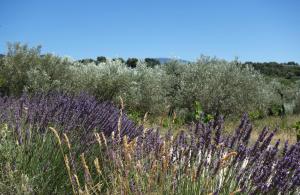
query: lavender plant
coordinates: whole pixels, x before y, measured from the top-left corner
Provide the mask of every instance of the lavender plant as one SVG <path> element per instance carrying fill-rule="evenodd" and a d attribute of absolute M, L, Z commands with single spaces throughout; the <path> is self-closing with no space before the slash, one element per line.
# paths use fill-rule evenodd
<path fill-rule="evenodd" d="M 91 176 L 85 178 L 80 184 L 73 184 L 78 193 L 88 193 L 93 190 L 97 193 L 119 193 L 142 194 L 148 193 L 169 194 L 281 194 L 299 194 L 299 169 L 300 147 L 299 143 L 292 145 L 284 144 L 283 148 L 279 150 L 280 140 L 276 141 L 274 145 L 270 144 L 276 130 L 270 132 L 267 128 L 263 130 L 254 145 L 249 145 L 252 126 L 247 116 L 245 114 L 233 135 L 226 135 L 222 133 L 223 127 L 223 119 L 205 124 L 200 122 L 190 127 L 190 131 L 183 131 L 173 137 L 171 131 L 162 137 L 158 131 L 153 129 L 146 130 L 143 134 L 130 141 L 125 136 L 120 142 L 114 138 L 96 134 L 97 143 L 102 154 L 91 157 L 95 161 L 90 166 L 90 170 L 94 169 L 96 174 L 93 178 L 91 173 L 83 169 L 84 174 Z M 77 170 L 70 170 L 71 175 Z M 84 163 L 83 167 L 88 166 Z"/>
<path fill-rule="evenodd" d="M 138 127 L 131 121 L 127 119 L 123 104 L 119 109 L 108 102 L 98 102 L 92 97 L 85 94 L 77 96 L 71 96 L 66 94 L 53 93 L 49 94 L 38 94 L 31 97 L 24 95 L 20 99 L 10 98 L 0 98 L 1 118 L 2 130 L 0 146 L 1 172 L 0 182 L 8 186 L 12 183 L 8 179 L 13 171 L 19 186 L 26 186 L 28 193 L 45 193 L 62 194 L 66 193 L 81 194 L 148 194 L 152 193 L 161 194 L 300 194 L 300 143 L 289 144 L 288 141 L 281 145 L 280 140 L 272 141 L 277 129 L 272 131 L 266 127 L 262 131 L 255 142 L 251 145 L 250 140 L 253 128 L 248 116 L 244 114 L 239 125 L 232 134 L 227 134 L 223 131 L 224 127 L 224 121 L 222 117 L 205 123 L 201 120 L 175 135 L 171 130 L 163 136 L 158 129 Z M 16 192 L 20 188 L 15 187 L 12 192 Z"/>
<path fill-rule="evenodd" d="M 110 135 L 113 131 L 117 131 L 118 125 L 118 120 L 120 116 L 120 110 L 114 106 L 111 102 L 99 102 L 93 97 L 83 93 L 75 96 L 55 92 L 45 94 L 41 92 L 30 97 L 25 94 L 20 98 L 16 99 L 12 97 L 8 97 L 0 98 L 0 107 L 2 111 L 0 117 L 1 122 L 9 124 L 10 127 L 15 129 L 15 134 L 17 135 L 19 144 L 21 144 L 25 141 L 29 141 L 30 134 L 36 131 L 42 134 L 46 131 L 47 127 L 50 125 L 58 129 L 60 134 L 65 133 L 69 133 L 80 138 L 82 143 L 88 142 L 89 139 L 94 131 L 102 132 L 106 135 Z M 136 136 L 142 132 L 142 128 L 136 126 L 125 114 L 121 116 L 121 127 L 120 132 L 121 136 L 126 135 L 131 138 Z"/>

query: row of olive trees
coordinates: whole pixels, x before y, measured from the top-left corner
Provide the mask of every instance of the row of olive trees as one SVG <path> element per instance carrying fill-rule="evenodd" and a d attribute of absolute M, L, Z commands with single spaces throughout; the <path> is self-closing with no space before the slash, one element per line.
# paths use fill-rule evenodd
<path fill-rule="evenodd" d="M 132 111 L 136 111 L 142 114 L 148 112 L 154 114 L 159 114 L 167 112 L 185 116 L 194 111 L 194 106 L 195 102 L 200 102 L 204 111 L 213 114 L 237 115 L 245 111 L 258 111 L 265 112 L 271 105 L 280 102 L 273 85 L 266 82 L 262 75 L 261 75 L 250 67 L 241 66 L 237 61 L 228 62 L 214 58 L 202 57 L 195 63 L 186 64 L 182 64 L 175 61 L 158 66 L 153 66 L 149 67 L 146 62 L 138 62 L 135 68 L 128 67 L 124 61 L 116 60 L 107 60 L 103 63 L 83 63 L 74 61 L 49 54 L 41 55 L 40 47 L 33 48 L 29 48 L 25 45 L 17 44 L 9 44 L 7 55 L 0 60 L 0 88 L 3 95 L 20 95 L 23 91 L 34 92 L 39 91 L 60 90 L 74 92 L 79 92 L 84 91 L 92 94 L 102 100 L 110 100 L 115 101 L 121 95 L 125 101 L 126 108 Z"/>

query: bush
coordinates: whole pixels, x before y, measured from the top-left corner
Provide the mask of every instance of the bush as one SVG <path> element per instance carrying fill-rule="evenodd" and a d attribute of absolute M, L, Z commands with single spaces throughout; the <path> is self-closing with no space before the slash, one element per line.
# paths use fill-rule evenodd
<path fill-rule="evenodd" d="M 26 45 L 22 45 L 19 43 L 14 44 L 8 44 L 8 51 L 6 56 L 3 60 L 3 63 L 1 67 L 1 77 L 4 82 L 1 87 L 8 89 L 4 94 L 11 95 L 19 95 L 24 91 L 25 86 L 29 84 L 29 78 L 27 72 L 33 68 L 35 68 L 40 62 L 40 51 L 41 47 L 39 46 L 34 48 L 30 48 Z"/>
<path fill-rule="evenodd" d="M 296 97 L 294 101 L 295 102 L 295 106 L 293 110 L 294 114 L 300 114 L 300 82 L 298 82 L 298 87 L 297 88 L 298 90 L 295 94 Z"/>
<path fill-rule="evenodd" d="M 65 82 L 69 82 L 70 90 L 78 92 L 82 91 L 87 92 L 94 95 L 98 98 L 102 100 L 113 100 L 119 97 L 124 90 L 128 89 L 131 81 L 132 70 L 128 69 L 125 64 L 118 61 L 109 61 L 109 60 L 105 63 L 101 63 L 97 65 L 94 63 L 83 64 L 81 63 L 75 63 L 70 67 L 69 72 L 70 76 L 70 80 Z"/>
<path fill-rule="evenodd" d="M 259 110 L 266 110 L 270 103 L 274 101 L 278 101 L 273 89 L 272 86 L 268 85 L 262 76 L 251 67 L 243 67 L 236 61 L 228 62 L 214 58 L 202 57 L 196 62 L 198 63 L 191 64 L 183 71 L 182 76 L 181 84 L 179 92 L 181 107 L 185 107 L 192 111 L 192 106 L 195 101 L 199 101 L 203 107 L 204 111 L 215 115 L 224 114 L 225 116 L 241 114 L 244 110 L 250 111 Z"/>
<path fill-rule="evenodd" d="M 40 58 L 40 63 L 36 66 L 34 68 L 30 69 L 27 71 L 28 79 L 28 83 L 26 87 L 26 89 L 32 92 L 43 91 L 48 92 L 46 91 L 59 90 L 66 90 L 66 92 L 69 88 L 69 84 L 68 83 L 71 78 L 69 72 L 70 72 L 69 67 L 70 67 L 72 63 L 69 59 L 65 58 L 61 58 L 50 54 L 47 54 Z"/>
<path fill-rule="evenodd" d="M 165 73 L 161 68 L 157 67 L 152 68 L 148 67 L 145 63 L 139 63 L 135 69 L 132 69 L 131 80 L 128 90 L 127 88 L 122 94 L 122 97 L 124 97 L 125 101 L 128 105 L 128 109 L 138 110 L 144 115 L 147 111 L 151 114 L 160 114 L 166 110 L 167 110 L 166 106 L 165 97 L 166 97 L 165 92 L 162 87 L 162 83 L 164 83 Z"/>
<path fill-rule="evenodd" d="M 19 43 L 14 44 L 8 44 L 8 52 L 4 59 L 0 60 L 2 61 L 0 72 L 0 79 L 1 83 L 0 86 L 6 95 L 13 95 L 18 96 L 22 94 L 25 89 L 31 92 L 38 91 L 45 91 L 61 89 L 62 88 L 67 89 L 66 83 L 69 79 L 68 73 L 71 63 L 68 59 L 64 58 L 57 57 L 50 54 L 45 55 L 41 55 L 41 46 L 30 48 L 26 45 L 22 45 Z"/>

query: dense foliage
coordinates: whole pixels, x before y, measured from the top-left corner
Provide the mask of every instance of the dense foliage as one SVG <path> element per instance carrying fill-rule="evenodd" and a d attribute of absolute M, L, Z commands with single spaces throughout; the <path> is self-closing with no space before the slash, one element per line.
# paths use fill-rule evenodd
<path fill-rule="evenodd" d="M 223 133 L 224 122 L 222 117 L 203 123 L 202 117 L 196 124 L 191 124 L 188 129 L 173 136 L 172 129 L 162 137 L 158 129 L 137 128 L 126 116 L 123 112 L 123 106 L 119 109 L 106 102 L 102 103 L 87 95 L 73 96 L 54 93 L 50 94 L 38 94 L 31 97 L 24 95 L 20 99 L 10 98 L 0 98 L 0 106 L 2 111 L 0 119 L 0 192 L 6 194 L 144 194 L 267 194 L 300 194 L 300 142 L 293 144 L 280 144 L 280 139 L 270 144 L 277 130 L 271 131 L 267 128 L 263 129 L 254 144 L 250 143 L 252 127 L 247 115 L 243 115 L 240 124 L 232 134 Z"/>
<path fill-rule="evenodd" d="M 62 91 L 79 93 L 83 91 L 92 94 L 100 100 L 118 101 L 119 96 L 124 98 L 127 109 L 142 115 L 147 112 L 151 114 L 174 113 L 185 118 L 189 118 L 189 114 L 194 112 L 194 103 L 199 101 L 205 112 L 216 115 L 220 114 L 237 116 L 245 110 L 259 112 L 262 116 L 273 105 L 282 105 L 280 97 L 271 83 L 266 81 L 262 75 L 257 72 L 250 66 L 243 66 L 236 61 L 229 62 L 215 58 L 201 57 L 196 63 L 185 64 L 174 61 L 158 66 L 154 64 L 159 62 L 149 58 L 146 62 L 131 58 L 126 62 L 122 59 L 107 59 L 101 56 L 96 60 L 74 61 L 49 54 L 41 55 L 40 47 L 32 48 L 17 43 L 9 45 L 7 54 L 0 61 L 0 87 L 2 94 L 18 96 L 24 92 L 32 93 L 42 91 Z"/>
<path fill-rule="evenodd" d="M 250 65 L 254 67 L 257 70 L 266 75 L 274 77 L 279 77 L 294 80 L 292 79 L 299 80 L 300 78 L 300 65 L 294 62 L 283 63 L 271 62 L 260 63 L 256 62 L 245 62 L 245 65 Z"/>
<path fill-rule="evenodd" d="M 189 68 L 182 72 L 181 76 L 182 76 L 179 96 L 183 96 L 180 101 L 187 107 L 196 101 L 200 102 L 205 112 L 211 113 L 215 115 L 223 114 L 227 116 L 233 113 L 241 113 L 245 110 L 249 111 L 249 112 L 258 110 L 263 111 L 272 103 L 278 101 L 272 87 L 266 83 L 263 77 L 251 67 L 242 67 L 237 61 L 227 62 L 223 60 L 219 60 L 214 58 L 202 57 L 195 63 L 189 65 Z"/>

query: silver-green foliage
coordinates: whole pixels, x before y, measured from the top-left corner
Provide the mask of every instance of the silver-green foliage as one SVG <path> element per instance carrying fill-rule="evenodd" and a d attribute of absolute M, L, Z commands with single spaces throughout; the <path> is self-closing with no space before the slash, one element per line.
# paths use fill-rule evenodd
<path fill-rule="evenodd" d="M 68 59 L 55 56 L 51 54 L 41 55 L 41 46 L 30 48 L 26 45 L 22 45 L 19 43 L 14 44 L 8 44 L 8 50 L 7 54 L 5 58 L 1 60 L 0 75 L 0 87 L 5 88 L 7 95 L 19 95 L 25 90 L 32 91 L 36 91 L 40 90 L 47 91 L 55 89 L 61 89 L 67 83 L 65 83 L 68 79 L 68 70 L 71 63 Z"/>
<path fill-rule="evenodd" d="M 149 112 L 153 114 L 161 113 L 162 111 L 166 110 L 166 92 L 161 85 L 165 82 L 165 72 L 159 67 L 149 68 L 144 62 L 138 62 L 136 69 L 131 69 L 131 79 L 129 87 L 124 91 L 122 91 L 122 95 L 129 106 L 134 110 L 140 110 L 144 114 L 145 112 Z"/>
<path fill-rule="evenodd" d="M 145 63 L 139 62 L 135 69 L 127 67 L 125 63 L 118 61 L 107 60 L 107 62 L 98 64 L 92 63 L 87 64 L 75 63 L 70 67 L 70 73 L 71 77 L 70 82 L 70 88 L 78 92 L 83 90 L 95 95 L 101 99 L 118 101 L 119 95 L 123 98 L 128 109 L 137 110 L 145 113 L 146 112 L 159 113 L 164 103 L 164 96 L 161 85 L 164 72 L 158 68 L 148 68 Z"/>
<path fill-rule="evenodd" d="M 195 102 L 200 102 L 205 112 L 212 114 L 223 114 L 227 115 L 236 114 L 246 111 L 258 110 L 265 111 L 268 106 L 279 101 L 274 89 L 274 85 L 267 83 L 263 76 L 250 67 L 243 67 L 236 61 L 229 62 L 215 58 L 201 57 L 196 63 L 184 64 L 175 61 L 162 65 L 148 68 L 146 63 L 142 61 L 138 62 L 137 67 L 133 68 L 128 67 L 124 62 L 116 60 L 108 60 L 100 64 L 90 63 L 86 64 L 74 61 L 49 54 L 41 56 L 40 47 L 33 48 L 29 48 L 25 45 L 17 44 L 9 44 L 7 56 L 1 59 L 0 76 L 0 88 L 8 91 L 8 95 L 19 95 L 25 90 L 30 92 L 56 90 L 60 90 L 72 92 L 87 92 L 92 94 L 103 100 L 108 100 L 117 101 L 120 95 L 125 100 L 126 108 L 134 111 L 138 111 L 142 114 L 149 112 L 153 114 L 158 114 L 164 112 L 173 113 L 175 110 L 177 114 L 193 112 L 193 106 Z"/>
<path fill-rule="evenodd" d="M 84 64 L 76 62 L 71 66 L 70 65 L 69 73 L 71 76 L 69 83 L 71 89 L 77 91 L 85 91 L 95 95 L 99 98 L 105 100 L 112 100 L 116 98 L 120 95 L 121 91 L 123 91 L 129 87 L 131 75 L 131 71 L 127 68 L 125 64 L 121 63 L 118 61 L 108 61 L 105 63 L 101 63 L 97 65 L 94 63 Z"/>
<path fill-rule="evenodd" d="M 271 101 L 277 101 L 272 87 L 266 82 L 262 75 L 257 72 L 251 67 L 243 67 L 236 61 L 228 62 L 224 60 L 219 60 L 215 58 L 201 57 L 196 63 L 190 64 L 184 70 L 182 74 L 181 85 L 178 95 L 181 96 L 180 101 L 183 104 L 182 107 L 187 107 L 192 106 L 195 101 L 200 101 L 205 112 L 216 114 L 223 114 L 227 115 L 234 114 L 239 114 L 246 111 L 261 110 L 265 111 Z"/>

